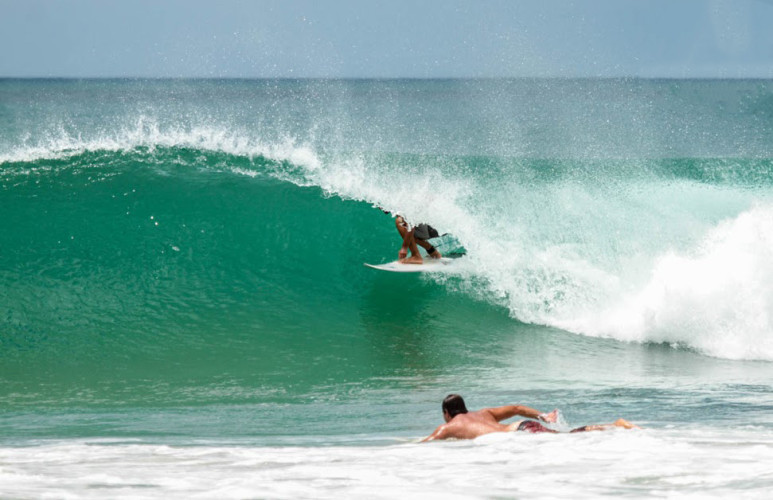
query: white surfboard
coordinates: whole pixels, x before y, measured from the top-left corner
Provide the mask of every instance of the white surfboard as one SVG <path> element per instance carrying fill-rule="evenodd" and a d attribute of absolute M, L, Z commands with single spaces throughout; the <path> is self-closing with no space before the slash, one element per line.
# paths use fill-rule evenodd
<path fill-rule="evenodd" d="M 425 258 L 422 264 L 404 264 L 399 261 L 395 261 L 377 265 L 366 263 L 363 264 L 366 266 L 375 269 L 392 272 L 427 272 L 442 271 L 448 268 L 456 259 L 444 258 L 439 259 Z"/>

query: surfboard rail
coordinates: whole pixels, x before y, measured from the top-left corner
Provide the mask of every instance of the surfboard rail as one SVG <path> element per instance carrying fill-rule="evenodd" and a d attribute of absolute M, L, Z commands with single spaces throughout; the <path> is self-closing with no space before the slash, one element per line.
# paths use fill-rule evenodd
<path fill-rule="evenodd" d="M 425 258 L 423 264 L 405 264 L 398 260 L 381 264 L 377 264 L 363 263 L 367 267 L 384 271 L 406 273 L 435 272 L 441 271 L 447 268 L 456 259 L 444 258 L 438 259 Z"/>

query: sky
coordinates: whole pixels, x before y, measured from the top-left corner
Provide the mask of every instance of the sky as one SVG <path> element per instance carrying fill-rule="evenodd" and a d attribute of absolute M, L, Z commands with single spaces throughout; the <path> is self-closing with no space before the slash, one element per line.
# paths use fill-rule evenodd
<path fill-rule="evenodd" d="M 73 77 L 360 78 L 618 77 L 713 78 L 773 78 L 773 0 L 337 0 L 0 0 L 0 77 Z"/>

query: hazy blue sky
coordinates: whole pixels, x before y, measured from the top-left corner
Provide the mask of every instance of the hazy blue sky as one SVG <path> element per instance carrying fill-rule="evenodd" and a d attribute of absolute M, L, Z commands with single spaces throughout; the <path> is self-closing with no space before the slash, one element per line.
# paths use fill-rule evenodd
<path fill-rule="evenodd" d="M 624 0 L 568 1 L 536 0 L 487 1 L 457 0 L 326 1 L 318 0 L 251 1 L 195 0 L 0 0 L 0 76 L 133 77 L 476 77 L 565 76 L 744 77 L 773 77 L 773 2 L 769 0 Z"/>

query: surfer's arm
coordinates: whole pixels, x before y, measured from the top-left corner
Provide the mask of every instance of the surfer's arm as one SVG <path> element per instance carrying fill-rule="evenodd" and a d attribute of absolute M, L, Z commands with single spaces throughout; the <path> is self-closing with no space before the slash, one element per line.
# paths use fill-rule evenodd
<path fill-rule="evenodd" d="M 408 238 L 408 234 L 407 230 L 404 236 L 403 241 L 403 242 L 398 255 L 399 259 L 403 259 L 403 258 L 407 257 L 409 247 Z"/>
<path fill-rule="evenodd" d="M 413 232 L 413 229 L 408 229 L 405 225 L 404 219 L 400 216 L 396 216 L 395 223 L 397 229 L 403 240 L 403 243 L 399 252 L 398 257 L 400 259 L 407 257 L 408 250 L 410 245 L 410 238 Z"/>
<path fill-rule="evenodd" d="M 420 441 L 422 442 L 426 442 L 434 440 L 438 440 L 446 439 L 449 437 L 447 424 L 442 424 L 430 435 Z"/>
<path fill-rule="evenodd" d="M 544 413 L 529 407 L 521 405 L 507 405 L 502 407 L 490 408 L 488 410 L 497 421 L 500 421 L 508 419 L 514 416 L 520 416 L 537 420 L 541 420 L 547 422 L 556 422 L 558 410 L 554 410 L 549 413 Z"/>
<path fill-rule="evenodd" d="M 404 249 L 408 249 L 415 229 L 411 228 L 410 230 L 405 229 L 403 233 L 402 232 L 403 239 L 403 243 L 402 248 Z"/>

